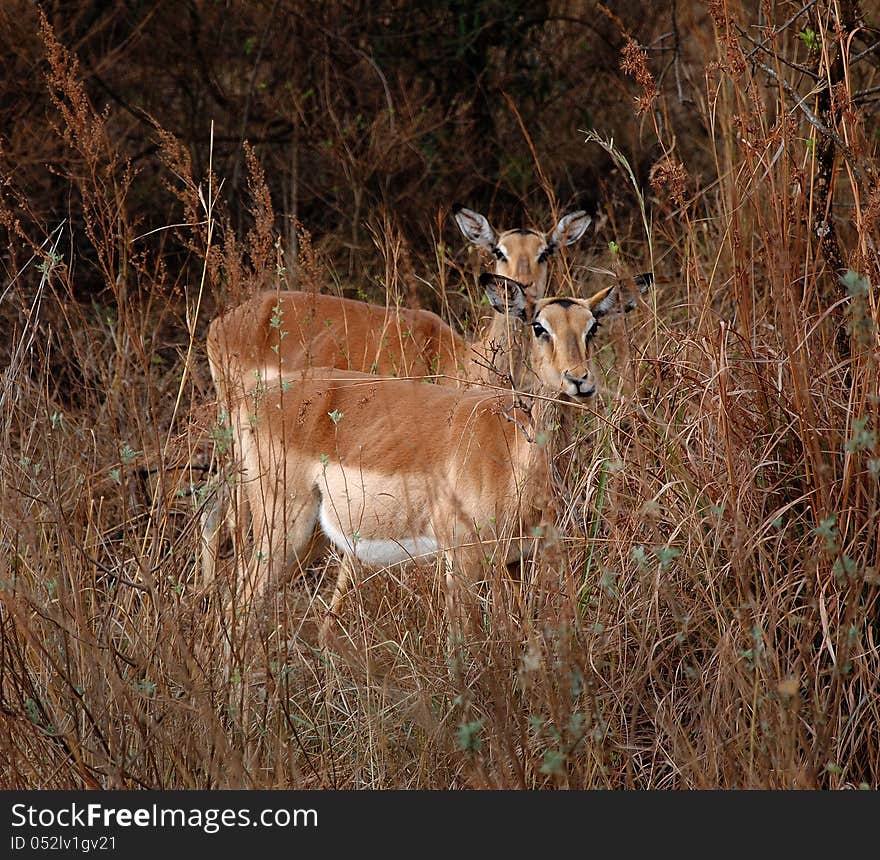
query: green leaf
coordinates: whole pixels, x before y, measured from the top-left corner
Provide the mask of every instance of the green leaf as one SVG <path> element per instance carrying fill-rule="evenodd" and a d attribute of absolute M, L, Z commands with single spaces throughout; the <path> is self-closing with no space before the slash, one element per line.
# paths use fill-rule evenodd
<path fill-rule="evenodd" d="M 470 752 L 479 752 L 482 748 L 482 740 L 479 735 L 483 727 L 483 720 L 477 720 L 470 722 L 463 722 L 458 725 L 456 732 L 456 744 L 460 750 Z"/>

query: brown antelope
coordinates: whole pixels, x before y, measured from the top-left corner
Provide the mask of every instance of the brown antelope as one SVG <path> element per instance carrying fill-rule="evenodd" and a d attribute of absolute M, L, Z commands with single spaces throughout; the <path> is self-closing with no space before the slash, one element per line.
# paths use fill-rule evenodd
<path fill-rule="evenodd" d="M 266 382 L 312 366 L 325 366 L 389 376 L 408 377 L 434 376 L 452 384 L 520 382 L 523 355 L 516 342 L 520 322 L 497 313 L 477 339 L 468 342 L 431 311 L 373 305 L 335 296 L 299 291 L 266 291 L 211 321 L 207 337 L 208 360 L 220 407 L 224 412 L 258 381 Z M 547 281 L 549 259 L 558 243 L 570 244 L 581 237 L 591 222 L 584 212 L 574 212 L 561 218 L 550 238 L 527 229 L 509 230 L 498 235 L 481 214 L 456 206 L 452 208 L 457 225 L 469 240 L 494 250 L 496 272 L 504 276 L 516 271 L 530 302 L 543 296 Z M 238 489 L 231 509 L 225 495 L 203 512 L 203 582 L 213 581 L 223 519 L 238 510 L 244 520 L 248 514 Z"/>
<path fill-rule="evenodd" d="M 544 297 L 548 281 L 549 261 L 559 246 L 572 244 L 580 239 L 591 223 L 591 218 L 582 210 L 570 213 L 561 218 L 550 235 L 523 228 L 497 232 L 482 214 L 455 204 L 452 210 L 455 221 L 467 240 L 493 254 L 495 273 L 519 283 L 525 291 L 526 299 L 530 305 Z M 519 321 L 505 314 L 494 313 L 479 326 L 485 335 L 473 346 L 471 355 L 476 357 L 477 365 L 472 378 L 477 381 L 492 382 L 504 377 L 518 384 L 525 353 L 517 336 Z"/>
<path fill-rule="evenodd" d="M 211 373 L 222 405 L 233 385 L 239 394 L 252 386 L 256 373 L 267 380 L 311 366 L 326 366 L 390 376 L 441 376 L 460 384 L 470 381 L 497 382 L 491 375 L 495 358 L 511 346 L 511 327 L 503 316 L 494 315 L 492 324 L 483 336 L 469 344 L 437 315 L 425 310 L 379 306 L 340 297 L 299 291 L 265 291 L 211 322 L 206 342 Z M 561 218 L 550 238 L 528 229 L 509 230 L 497 235 L 484 216 L 456 205 L 453 209 L 455 220 L 467 239 L 494 252 L 496 273 L 514 279 L 524 285 L 531 302 L 544 296 L 548 275 L 548 260 L 559 243 L 571 244 L 581 237 L 591 222 L 584 212 L 574 212 Z"/>
<path fill-rule="evenodd" d="M 548 262 L 560 245 L 569 245 L 579 240 L 591 223 L 591 218 L 582 210 L 570 213 L 561 218 L 549 236 L 530 229 L 513 229 L 500 232 L 496 231 L 482 214 L 455 204 L 452 211 L 457 224 L 465 237 L 472 243 L 489 251 L 495 259 L 495 273 L 516 281 L 523 286 L 528 299 L 534 302 L 545 296 L 548 279 Z"/>
<path fill-rule="evenodd" d="M 241 595 L 242 608 L 286 565 L 302 563 L 316 526 L 344 556 L 326 622 L 335 617 L 351 576 L 353 559 L 375 568 L 442 554 L 447 562 L 446 597 L 451 632 L 456 628 L 461 586 L 476 575 L 486 554 L 510 563 L 528 550 L 552 497 L 549 464 L 553 454 L 558 396 L 583 404 L 597 390 L 590 367 L 591 346 L 601 318 L 617 307 L 615 284 L 586 299 L 543 298 L 530 307 L 523 286 L 488 273 L 480 278 L 496 313 L 509 313 L 530 325 L 530 369 L 537 381 L 535 396 L 467 390 L 327 368 L 313 368 L 269 388 L 260 385 L 239 401 L 231 416 L 242 445 L 243 484 L 253 512 L 256 549 Z"/>

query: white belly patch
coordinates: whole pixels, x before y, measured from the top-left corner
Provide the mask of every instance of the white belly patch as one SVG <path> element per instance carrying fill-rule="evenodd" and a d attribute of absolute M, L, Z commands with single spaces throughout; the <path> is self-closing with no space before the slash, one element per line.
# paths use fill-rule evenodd
<path fill-rule="evenodd" d="M 436 540 L 429 536 L 418 536 L 395 539 L 364 539 L 356 533 L 347 535 L 338 528 L 325 513 L 325 504 L 321 503 L 319 517 L 321 528 L 328 538 L 339 550 L 353 555 L 365 564 L 377 567 L 401 563 L 420 557 L 437 553 L 438 545 Z"/>

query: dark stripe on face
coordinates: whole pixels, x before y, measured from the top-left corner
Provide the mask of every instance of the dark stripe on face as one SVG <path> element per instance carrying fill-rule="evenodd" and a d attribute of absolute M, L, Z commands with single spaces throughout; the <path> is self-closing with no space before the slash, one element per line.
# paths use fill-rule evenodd
<path fill-rule="evenodd" d="M 544 305 L 544 307 L 552 305 L 558 305 L 566 309 L 578 303 L 570 299 L 564 298 L 555 298 L 547 301 Z"/>
<path fill-rule="evenodd" d="M 519 235 L 523 236 L 528 235 L 540 236 L 540 234 L 530 229 L 521 228 L 507 231 L 504 235 Z"/>

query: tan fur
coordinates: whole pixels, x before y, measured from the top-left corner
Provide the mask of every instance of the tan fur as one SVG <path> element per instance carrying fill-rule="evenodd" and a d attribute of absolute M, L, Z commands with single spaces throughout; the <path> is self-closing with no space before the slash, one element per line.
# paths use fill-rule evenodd
<path fill-rule="evenodd" d="M 334 296 L 298 291 L 266 291 L 210 322 L 207 340 L 207 356 L 221 410 L 227 411 L 255 382 L 276 379 L 309 367 L 324 366 L 401 377 L 431 376 L 445 383 L 464 386 L 474 383 L 500 384 L 508 380 L 522 387 L 524 352 L 521 342 L 521 323 L 505 314 L 493 314 L 480 337 L 469 343 L 433 312 L 403 308 L 388 308 Z M 516 278 L 524 285 L 528 304 L 543 296 L 547 281 L 547 244 L 565 241 L 571 219 L 576 218 L 576 239 L 590 222 L 583 212 L 562 219 L 550 237 L 523 230 L 508 230 L 498 237 L 506 259 L 496 259 L 496 273 Z M 204 513 L 202 570 L 205 585 L 213 581 L 220 546 L 221 524 L 237 514 L 239 522 L 246 521 L 248 512 L 239 488 L 230 495 L 218 491 L 217 502 Z M 480 214 L 462 210 L 482 224 L 495 241 L 495 232 Z M 462 227 L 465 237 L 476 235 Z"/>
<path fill-rule="evenodd" d="M 467 380 L 472 358 L 466 341 L 433 312 L 403 308 L 388 308 L 339 297 L 300 291 L 266 291 L 212 321 L 207 336 L 208 361 L 221 409 L 228 412 L 242 395 L 261 381 L 266 382 L 314 366 L 328 366 L 393 376 L 422 377 L 439 373 L 451 380 Z M 203 529 L 202 554 L 202 575 L 205 586 L 213 582 L 220 545 L 222 523 L 226 521 L 235 540 L 237 524 L 246 525 L 249 510 L 238 486 L 231 495 L 219 487 L 215 505 L 209 505 Z M 235 438 L 235 451 L 240 450 L 240 439 Z"/>
<path fill-rule="evenodd" d="M 269 379 L 308 367 L 325 366 L 398 377 L 440 375 L 455 384 L 499 381 L 492 367 L 516 380 L 520 367 L 520 358 L 505 359 L 519 331 L 519 324 L 504 315 L 493 315 L 477 340 L 469 343 L 431 311 L 379 306 L 340 297 L 297 291 L 266 291 L 211 321 L 207 338 L 208 361 L 221 404 L 225 404 L 233 386 L 240 393 L 252 385 L 257 374 Z M 497 246 L 504 251 L 505 259 L 495 259 L 495 273 L 523 284 L 529 304 L 544 296 L 548 274 L 548 243 L 560 242 L 566 219 L 561 220 L 552 237 L 526 230 L 508 230 L 498 236 Z M 483 215 L 462 210 L 483 221 Z M 494 231 L 484 222 L 495 240 Z"/>
<path fill-rule="evenodd" d="M 207 354 L 220 408 L 226 412 L 253 386 L 290 375 L 309 367 L 326 366 L 399 377 L 431 377 L 450 385 L 467 385 L 474 381 L 498 384 L 506 379 L 519 380 L 522 369 L 522 351 L 514 348 L 522 323 L 496 314 L 501 323 L 489 328 L 484 337 L 469 343 L 430 311 L 401 308 L 386 308 L 344 298 L 297 291 L 263 293 L 211 322 L 207 339 Z M 203 519 L 202 574 L 205 586 L 214 579 L 221 538 L 221 525 L 226 521 L 235 537 L 234 518 L 244 524 L 248 515 L 247 503 L 237 487 L 231 495 L 219 488 L 215 504 L 209 506 Z M 240 450 L 240 440 L 236 438 L 236 450 Z"/>
<path fill-rule="evenodd" d="M 222 404 L 237 384 L 240 392 L 253 386 L 258 373 L 263 379 L 270 379 L 312 366 L 327 366 L 392 376 L 424 376 L 441 373 L 453 378 L 462 377 L 468 356 L 468 344 L 433 312 L 403 308 L 388 308 L 334 296 L 300 291 L 266 291 L 211 322 L 207 339 L 207 350 L 211 372 Z"/>
<path fill-rule="evenodd" d="M 496 259 L 494 269 L 495 273 L 517 281 L 525 287 L 527 295 L 533 302 L 545 297 L 549 272 L 548 260 L 539 261 L 540 253 L 547 247 L 547 237 L 543 234 L 513 230 L 509 230 L 500 234 L 497 241 L 497 247 L 505 253 L 505 259 Z"/>
<path fill-rule="evenodd" d="M 330 368 L 314 368 L 268 387 L 258 386 L 242 399 L 231 418 L 241 445 L 244 484 L 253 513 L 258 549 L 242 592 L 243 606 L 264 586 L 268 576 L 297 561 L 304 562 L 307 545 L 322 511 L 321 529 L 351 555 L 359 556 L 374 541 L 402 556 L 419 555 L 418 539 L 427 538 L 433 545 L 430 553 L 446 553 L 456 574 L 447 578 L 448 611 L 455 612 L 460 575 L 473 579 L 485 554 L 494 554 L 500 542 L 505 561 L 514 560 L 531 543 L 533 528 L 542 522 L 551 493 L 549 471 L 553 432 L 546 398 L 530 399 L 530 407 L 517 397 L 373 376 Z M 586 300 L 570 300 L 565 306 L 550 298 L 537 302 L 532 319 L 551 333 L 546 339 L 531 335 L 531 369 L 543 394 L 586 400 L 594 392 L 585 337 L 597 317 L 609 311 L 613 286 Z M 344 570 L 330 606 L 335 613 L 346 587 Z"/>

